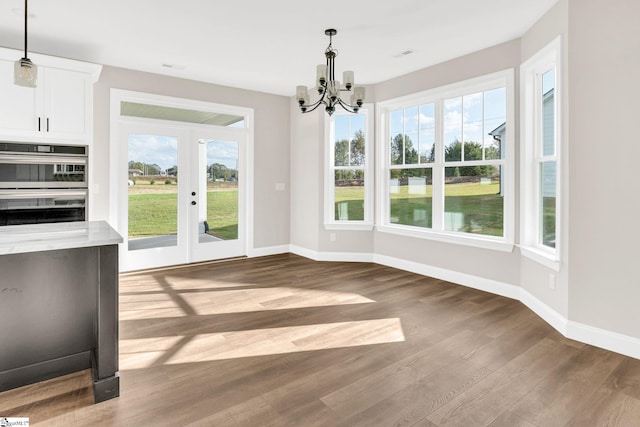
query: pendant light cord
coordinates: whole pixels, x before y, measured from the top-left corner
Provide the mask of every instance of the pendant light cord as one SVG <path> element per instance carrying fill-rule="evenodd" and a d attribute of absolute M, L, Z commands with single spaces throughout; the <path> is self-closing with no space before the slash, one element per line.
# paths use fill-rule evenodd
<path fill-rule="evenodd" d="M 28 15 L 27 8 L 27 4 L 28 0 L 25 0 L 25 22 L 24 26 L 25 30 L 24 39 L 24 50 L 25 48 L 24 54 L 24 58 L 27 58 L 27 19 Z"/>

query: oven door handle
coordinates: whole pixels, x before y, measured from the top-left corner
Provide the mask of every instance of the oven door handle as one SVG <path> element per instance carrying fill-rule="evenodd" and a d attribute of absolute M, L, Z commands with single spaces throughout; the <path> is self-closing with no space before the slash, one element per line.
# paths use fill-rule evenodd
<path fill-rule="evenodd" d="M 14 155 L 13 154 L 9 155 L 3 154 L 5 155 L 0 155 L 0 163 L 15 164 L 64 164 L 87 165 L 87 157 L 55 156 L 31 155 L 18 154 Z"/>
<path fill-rule="evenodd" d="M 89 191 L 85 190 L 0 190 L 0 199 L 7 199 L 16 200 L 34 198 L 70 197 L 87 197 Z"/>

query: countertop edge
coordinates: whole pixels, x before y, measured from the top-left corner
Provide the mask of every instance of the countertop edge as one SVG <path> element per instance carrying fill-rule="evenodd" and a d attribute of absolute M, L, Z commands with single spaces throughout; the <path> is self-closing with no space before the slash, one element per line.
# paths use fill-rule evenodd
<path fill-rule="evenodd" d="M 123 238 L 105 221 L 89 221 L 85 222 L 77 222 L 42 224 L 15 225 L 0 227 L 0 255 L 5 255 L 67 249 L 102 246 L 123 243 Z"/>

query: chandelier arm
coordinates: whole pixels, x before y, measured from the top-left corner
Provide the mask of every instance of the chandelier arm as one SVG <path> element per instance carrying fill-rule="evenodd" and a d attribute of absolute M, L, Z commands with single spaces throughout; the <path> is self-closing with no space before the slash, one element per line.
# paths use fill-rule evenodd
<path fill-rule="evenodd" d="M 360 107 L 356 105 L 355 106 L 347 103 L 342 100 L 343 99 L 338 98 L 336 102 L 338 104 L 344 109 L 349 112 L 357 114 L 358 110 L 362 107 Z"/>
<path fill-rule="evenodd" d="M 312 104 L 308 106 L 303 106 L 308 109 L 305 109 L 307 110 L 301 112 L 305 113 L 309 113 L 317 109 L 321 104 L 327 105 L 325 101 L 322 99 L 313 104 Z M 310 109 L 307 108 L 310 106 L 312 105 L 314 106 Z"/>
<path fill-rule="evenodd" d="M 326 96 L 326 92 L 325 90 L 320 98 L 314 103 L 305 105 L 301 105 L 300 107 L 305 109 L 305 110 L 301 112 L 306 113 L 308 113 L 313 111 L 316 110 L 319 106 L 324 104 L 326 106 L 327 104 L 325 100 Z"/>

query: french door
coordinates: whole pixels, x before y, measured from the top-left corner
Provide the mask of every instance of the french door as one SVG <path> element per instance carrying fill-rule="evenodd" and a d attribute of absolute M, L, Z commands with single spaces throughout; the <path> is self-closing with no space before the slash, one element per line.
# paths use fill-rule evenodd
<path fill-rule="evenodd" d="M 246 156 L 246 133 L 244 129 L 209 125 L 172 125 L 160 120 L 122 120 L 119 125 L 121 148 L 121 163 L 127 166 L 126 181 L 122 180 L 119 202 L 119 229 L 125 239 L 120 258 L 120 271 L 128 271 L 246 255 L 246 240 L 244 160 Z"/>

